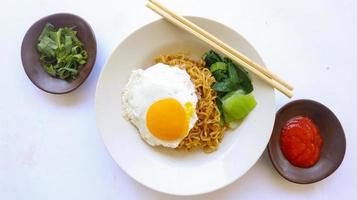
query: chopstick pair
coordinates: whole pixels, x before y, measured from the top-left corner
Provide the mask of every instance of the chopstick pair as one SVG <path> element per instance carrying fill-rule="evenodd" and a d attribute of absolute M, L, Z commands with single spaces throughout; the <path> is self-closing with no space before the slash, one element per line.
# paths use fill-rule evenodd
<path fill-rule="evenodd" d="M 201 28 L 192 22 L 185 18 L 176 14 L 155 0 L 149 0 L 146 7 L 148 7 L 175 25 L 185 30 L 219 51 L 238 63 L 243 67 L 253 73 L 278 90 L 290 98 L 293 96 L 293 87 L 271 72 L 267 69 L 261 66 L 244 55 L 231 47 L 211 34 Z"/>

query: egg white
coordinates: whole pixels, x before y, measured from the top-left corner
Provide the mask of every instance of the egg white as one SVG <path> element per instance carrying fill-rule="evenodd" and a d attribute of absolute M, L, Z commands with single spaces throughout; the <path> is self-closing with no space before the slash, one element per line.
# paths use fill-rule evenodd
<path fill-rule="evenodd" d="M 136 126 L 139 131 L 141 138 L 154 147 L 159 145 L 172 148 L 176 148 L 194 125 L 198 118 L 195 111 L 198 99 L 195 91 L 195 87 L 186 71 L 177 67 L 171 67 L 161 63 L 155 65 L 144 70 L 140 69 L 133 71 L 126 85 L 122 94 L 123 116 Z M 186 134 L 185 134 L 179 139 L 168 141 L 157 138 L 150 132 L 146 125 L 146 116 L 148 108 L 155 102 L 165 98 L 173 98 L 180 102 L 182 106 L 189 102 L 191 103 L 194 111 L 189 121 L 189 128 Z"/>

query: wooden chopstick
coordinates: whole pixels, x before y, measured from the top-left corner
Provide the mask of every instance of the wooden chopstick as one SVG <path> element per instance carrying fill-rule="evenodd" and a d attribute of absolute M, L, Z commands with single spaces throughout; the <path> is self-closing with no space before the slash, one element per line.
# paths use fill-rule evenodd
<path fill-rule="evenodd" d="M 256 75 L 275 88 L 290 98 L 293 95 L 291 90 L 275 80 L 267 76 L 257 69 L 243 61 L 243 60 L 234 55 L 213 41 L 205 37 L 201 34 L 185 24 L 175 18 L 171 15 L 160 8 L 156 5 L 148 1 L 147 6 L 148 7 L 166 19 L 170 22 L 187 31 L 206 43 L 232 59 L 233 60 L 240 64 L 245 68 Z"/>
<path fill-rule="evenodd" d="M 207 38 L 215 42 L 223 48 L 229 52 L 245 62 L 272 79 L 275 79 L 276 81 L 284 86 L 290 90 L 293 90 L 293 87 L 283 80 L 276 75 L 269 71 L 268 69 L 261 66 L 237 50 L 234 49 L 219 39 L 187 19 L 181 16 L 176 14 L 160 3 L 155 0 L 148 0 L 152 3 L 184 24 L 202 35 Z"/>

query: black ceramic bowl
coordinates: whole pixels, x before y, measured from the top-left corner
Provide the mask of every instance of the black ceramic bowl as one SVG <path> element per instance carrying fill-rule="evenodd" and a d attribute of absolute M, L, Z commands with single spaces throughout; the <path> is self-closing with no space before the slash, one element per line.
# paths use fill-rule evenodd
<path fill-rule="evenodd" d="M 277 113 L 272 135 L 268 147 L 270 158 L 275 168 L 281 176 L 290 181 L 295 183 L 304 184 L 313 183 L 321 180 L 327 177 L 335 171 L 341 164 L 345 154 L 346 146 L 346 141 L 343 129 L 339 121 L 332 111 L 325 106 L 317 102 L 310 100 L 297 100 L 289 103 L 282 107 Z M 309 168 L 302 168 L 293 166 L 284 156 L 280 147 L 280 138 L 281 130 L 287 121 L 293 117 L 298 116 L 299 115 L 307 116 L 312 119 L 319 128 L 323 142 L 319 161 L 313 166 Z"/>
<path fill-rule="evenodd" d="M 89 75 L 95 63 L 97 50 L 97 46 L 95 36 L 91 27 L 86 21 L 78 16 L 66 13 L 55 14 L 50 15 L 41 19 L 33 24 L 26 33 L 21 46 L 21 57 L 23 66 L 26 73 L 30 80 L 39 88 L 49 93 L 60 94 L 71 92 L 80 86 L 86 79 Z M 61 27 L 75 27 L 74 29 L 77 33 L 79 40 L 83 43 L 84 47 L 88 54 L 88 59 L 86 64 L 81 67 L 75 80 L 69 81 L 58 79 L 47 74 L 44 70 L 40 62 L 39 54 L 36 47 L 39 35 L 40 35 L 46 23 L 52 23 L 56 28 Z"/>

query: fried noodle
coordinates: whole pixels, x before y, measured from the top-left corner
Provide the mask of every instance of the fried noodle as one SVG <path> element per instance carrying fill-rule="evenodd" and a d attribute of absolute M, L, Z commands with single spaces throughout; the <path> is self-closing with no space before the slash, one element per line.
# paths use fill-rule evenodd
<path fill-rule="evenodd" d="M 170 54 L 168 55 L 162 55 L 155 58 L 155 61 L 172 66 L 177 66 L 186 70 L 195 86 L 197 97 L 198 95 L 198 102 L 196 106 L 196 112 L 198 119 L 193 127 L 177 148 L 179 149 L 190 150 L 194 148 L 201 148 L 203 151 L 208 153 L 216 150 L 222 140 L 226 128 L 220 124 L 220 113 L 215 101 L 217 94 L 211 87 L 215 82 L 215 80 L 210 71 L 206 68 L 203 60 L 201 59 L 197 61 L 189 58 L 184 54 Z"/>

